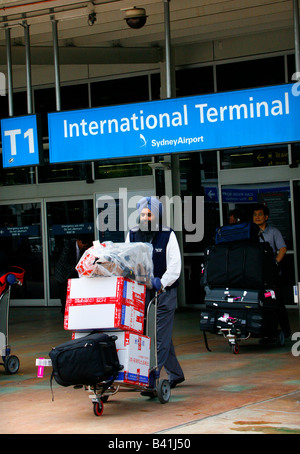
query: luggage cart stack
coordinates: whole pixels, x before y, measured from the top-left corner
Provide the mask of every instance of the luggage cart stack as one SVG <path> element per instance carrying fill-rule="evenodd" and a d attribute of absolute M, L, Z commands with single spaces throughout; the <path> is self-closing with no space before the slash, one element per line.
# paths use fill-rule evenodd
<path fill-rule="evenodd" d="M 14 374 L 18 372 L 20 364 L 20 362 L 17 356 L 11 354 L 11 350 L 8 339 L 9 313 L 10 300 L 11 290 L 11 285 L 22 285 L 25 271 L 21 268 L 17 267 L 11 267 L 9 271 L 5 274 L 0 277 L 0 347 L 2 359 L 3 363 L 1 363 L 4 367 L 7 374 Z"/>
<path fill-rule="evenodd" d="M 251 336 L 257 338 L 274 338 L 281 346 L 285 343 L 284 333 L 278 329 L 278 301 L 276 297 L 276 280 L 277 272 L 272 249 L 268 243 L 259 241 L 259 232 L 254 223 L 242 223 L 217 229 L 215 240 L 215 245 L 208 247 L 205 251 L 205 258 L 201 281 L 205 288 L 205 307 L 200 316 L 200 330 L 204 332 L 205 345 L 209 351 L 206 332 L 223 335 L 227 339 L 233 353 L 239 353 L 239 341 L 247 339 Z"/>
<path fill-rule="evenodd" d="M 157 365 L 156 321 L 157 299 L 157 291 L 154 297 L 148 305 L 145 320 L 144 336 L 133 332 L 125 332 L 119 331 L 115 333 L 110 333 L 117 335 L 116 344 L 117 350 L 120 362 L 120 370 L 116 378 L 112 384 L 108 387 L 106 382 L 102 383 L 98 383 L 97 387 L 85 386 L 85 389 L 91 393 L 90 397 L 93 403 L 94 414 L 99 417 L 103 412 L 103 403 L 107 402 L 108 398 L 120 391 L 134 391 L 144 393 L 149 397 L 153 398 L 157 397 L 160 403 L 164 404 L 169 401 L 171 394 L 169 381 L 165 379 L 160 379 L 160 376 Z M 137 368 L 137 374 L 124 371 L 131 360 L 144 363 L 144 368 L 142 364 L 141 369 Z M 156 290 L 161 288 L 160 282 L 156 282 L 157 287 Z M 141 354 L 138 353 L 136 348 L 139 343 Z M 143 367 L 144 369 L 144 375 L 138 373 Z M 126 366 L 122 365 L 125 361 Z M 127 357 L 124 362 L 124 356 Z"/>
<path fill-rule="evenodd" d="M 93 404 L 93 410 L 96 417 L 103 414 L 103 405 L 109 398 L 120 390 L 145 392 L 152 397 L 157 397 L 161 403 L 168 403 L 171 394 L 169 380 L 160 380 L 157 364 L 156 327 L 156 315 L 158 291 L 161 287 L 160 280 L 152 277 L 151 284 L 155 295 L 148 305 L 145 315 L 146 285 L 124 276 L 117 275 L 101 276 L 96 277 L 86 276 L 69 280 L 64 323 L 64 328 L 72 332 L 72 340 L 53 349 L 49 354 L 52 361 L 37 359 L 35 364 L 40 367 L 51 365 L 53 369 L 52 375 L 58 384 L 65 386 L 72 385 L 76 388 L 83 388 L 88 392 Z M 96 344 L 94 354 L 92 344 Z M 101 363 L 103 368 L 97 367 Z M 89 352 L 88 361 L 86 353 Z"/>
<path fill-rule="evenodd" d="M 105 323 L 102 318 L 101 328 L 93 330 L 115 338 L 116 348 L 119 360 L 119 367 L 113 380 L 109 380 L 99 381 L 96 385 L 91 385 L 83 384 L 84 389 L 89 392 L 93 405 L 94 414 L 99 417 L 103 412 L 103 405 L 108 399 L 119 391 L 130 391 L 147 392 L 148 396 L 157 398 L 163 404 L 168 402 L 171 394 L 169 381 L 164 379 L 161 380 L 157 365 L 156 324 L 157 296 L 157 290 L 161 288 L 160 280 L 156 278 L 153 281 L 153 289 L 156 290 L 153 299 L 148 303 L 146 314 L 144 313 L 144 303 L 140 308 L 143 312 L 135 318 L 140 321 L 141 325 L 140 329 L 132 329 L 127 325 L 117 322 L 113 330 L 103 326 Z M 83 331 L 78 330 L 73 333 L 73 339 L 89 339 L 89 334 Z M 125 280 L 127 288 L 130 283 L 136 286 L 141 285 L 129 280 Z M 106 284 L 105 277 L 103 281 L 96 282 Z M 144 302 L 144 290 L 141 294 Z M 122 307 L 123 315 L 126 310 Z M 141 317 L 145 318 L 142 324 Z M 124 294 L 124 287 L 121 292 Z"/>

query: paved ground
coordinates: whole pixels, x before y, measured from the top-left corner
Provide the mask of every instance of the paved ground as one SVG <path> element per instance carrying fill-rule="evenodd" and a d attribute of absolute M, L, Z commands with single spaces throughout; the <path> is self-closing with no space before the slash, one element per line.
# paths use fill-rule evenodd
<path fill-rule="evenodd" d="M 54 402 L 49 387 L 50 368 L 45 369 L 44 378 L 38 380 L 35 359 L 41 356 L 47 357 L 51 347 L 70 339 L 70 333 L 63 330 L 62 318 L 57 308 L 11 308 L 9 338 L 13 353 L 19 357 L 21 363 L 19 371 L 16 375 L 6 375 L 3 366 L 0 370 L 0 434 L 103 434 L 118 435 L 164 434 L 170 436 L 174 434 L 192 435 L 197 434 L 300 434 L 300 358 L 292 355 L 291 350 L 293 343 L 290 339 L 283 348 L 277 345 L 261 346 L 256 338 L 241 342 L 239 355 L 232 354 L 227 342 L 223 337 L 210 335 L 208 340 L 212 353 L 206 350 L 199 327 L 200 311 L 183 311 L 176 314 L 174 333 L 174 342 L 178 357 L 185 373 L 186 381 L 172 391 L 170 401 L 166 404 L 141 396 L 139 392 L 123 390 L 108 399 L 102 416 L 96 418 L 87 392 L 82 389 L 65 388 L 53 383 Z M 300 332 L 297 310 L 289 311 L 293 332 Z"/>

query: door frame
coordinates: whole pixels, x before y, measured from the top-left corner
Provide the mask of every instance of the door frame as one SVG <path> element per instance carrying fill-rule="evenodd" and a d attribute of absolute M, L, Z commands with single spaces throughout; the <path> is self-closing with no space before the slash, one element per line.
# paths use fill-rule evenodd
<path fill-rule="evenodd" d="M 61 306 L 61 303 L 59 299 L 50 299 L 50 291 L 49 268 L 49 243 L 47 219 L 47 204 L 54 202 L 68 202 L 76 200 L 80 201 L 83 200 L 94 200 L 94 193 L 89 196 L 84 195 L 80 196 L 76 195 L 72 196 L 60 197 L 50 197 L 46 199 L 43 199 L 43 229 L 43 247 L 44 255 L 43 253 L 44 261 L 44 275 L 45 297 L 45 307 Z M 95 205 L 93 202 L 93 214 L 94 226 L 95 224 Z"/>
<path fill-rule="evenodd" d="M 44 210 L 43 199 L 38 198 L 34 198 L 29 200 L 27 199 L 19 199 L 5 200 L 1 200 L 0 204 L 1 206 L 10 205 L 15 205 L 31 203 L 40 203 L 40 224 L 41 228 L 40 230 L 42 250 L 43 274 L 44 298 L 30 299 L 10 299 L 10 306 L 14 307 L 25 306 L 31 306 L 29 307 L 37 306 L 41 307 L 46 306 L 46 285 L 47 285 L 45 277 L 46 276 L 45 271 L 45 258 L 44 249 L 45 245 L 44 240 L 43 224 L 44 214 Z"/>

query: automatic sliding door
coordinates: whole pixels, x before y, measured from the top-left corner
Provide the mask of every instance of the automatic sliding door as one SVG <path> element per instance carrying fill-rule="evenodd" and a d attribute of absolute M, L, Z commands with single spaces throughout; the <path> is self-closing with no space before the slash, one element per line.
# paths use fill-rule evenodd
<path fill-rule="evenodd" d="M 49 283 L 51 304 L 60 304 L 59 297 L 59 291 L 55 276 L 55 268 L 65 244 L 69 241 L 77 239 L 79 234 L 90 234 L 91 240 L 94 240 L 94 219 L 93 200 L 73 200 L 71 201 L 47 202 L 47 220 L 48 242 L 49 270 Z"/>

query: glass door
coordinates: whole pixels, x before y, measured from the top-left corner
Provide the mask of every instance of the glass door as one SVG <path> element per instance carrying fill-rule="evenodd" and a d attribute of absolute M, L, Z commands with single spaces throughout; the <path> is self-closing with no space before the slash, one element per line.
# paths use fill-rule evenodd
<path fill-rule="evenodd" d="M 94 216 L 93 199 L 89 200 L 54 201 L 46 203 L 47 225 L 48 240 L 49 286 L 50 300 L 52 305 L 59 305 L 60 301 L 59 297 L 60 293 L 58 282 L 55 276 L 56 267 L 64 247 L 69 243 L 76 240 L 79 236 L 84 235 L 92 241 L 94 240 Z"/>
<path fill-rule="evenodd" d="M 44 290 L 44 272 L 41 227 L 41 202 L 32 202 L 15 204 L 0 205 L 0 271 L 2 275 L 8 270 L 10 266 L 17 266 L 23 268 L 25 271 L 23 286 L 13 286 L 11 296 L 11 305 L 34 305 L 41 304 L 41 300 L 45 299 Z"/>

